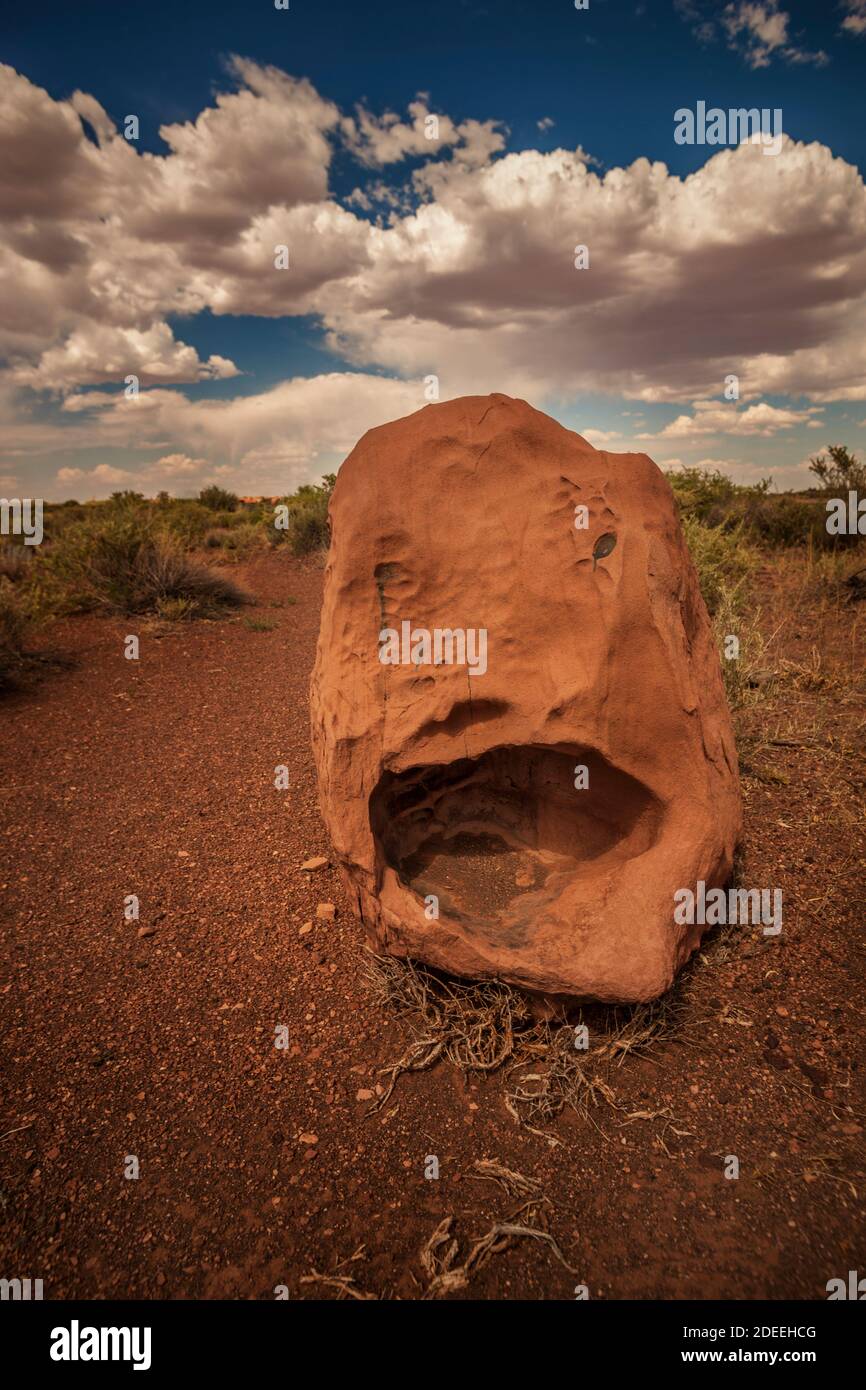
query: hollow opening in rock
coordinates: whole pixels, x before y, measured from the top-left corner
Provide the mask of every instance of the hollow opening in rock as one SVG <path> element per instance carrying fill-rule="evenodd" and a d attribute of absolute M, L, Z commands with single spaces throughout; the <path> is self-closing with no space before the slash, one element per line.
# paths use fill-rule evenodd
<path fill-rule="evenodd" d="M 384 772 L 370 800 L 370 818 L 381 868 L 391 867 L 408 889 L 423 899 L 435 894 L 440 913 L 485 930 L 505 922 L 525 922 L 561 891 L 571 876 L 593 872 L 645 852 L 657 839 L 662 807 L 648 788 L 589 749 L 531 746 L 498 747 L 475 759 L 413 767 L 401 773 Z M 576 786 L 579 766 L 587 768 L 587 786 Z"/>

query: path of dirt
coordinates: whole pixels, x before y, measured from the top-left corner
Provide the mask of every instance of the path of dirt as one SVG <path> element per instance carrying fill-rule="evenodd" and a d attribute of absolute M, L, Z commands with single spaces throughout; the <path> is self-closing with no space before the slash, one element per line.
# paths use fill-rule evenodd
<path fill-rule="evenodd" d="M 336 1290 L 299 1281 L 312 1270 L 353 1275 L 358 1288 L 383 1297 L 418 1298 L 427 1284 L 417 1254 L 441 1220 L 452 1213 L 463 1251 L 511 1208 L 504 1192 L 471 1176 L 473 1161 L 487 1156 L 540 1181 L 551 1202 L 551 1227 L 575 1277 L 538 1241 L 493 1256 L 458 1297 L 572 1298 L 579 1281 L 596 1297 L 824 1297 L 826 1280 L 866 1266 L 862 1067 L 864 1020 L 862 765 L 853 751 L 863 706 L 830 707 L 825 693 L 792 693 L 792 720 L 809 700 L 816 748 L 773 747 L 746 779 L 747 881 L 785 891 L 785 932 L 776 940 L 745 929 L 691 977 L 691 1044 L 675 1040 L 606 1074 L 624 1111 L 597 1110 L 598 1129 L 570 1114 L 553 1124 L 560 1147 L 518 1128 L 503 1104 L 501 1078 L 467 1079 L 448 1065 L 400 1080 L 390 1106 L 368 1119 L 357 1091 L 371 1091 L 404 1038 L 361 983 L 359 931 L 335 871 L 301 874 L 301 861 L 329 851 L 318 815 L 307 728 L 307 687 L 318 627 L 322 569 L 268 555 L 244 572 L 274 630 L 252 631 L 244 618 L 182 626 L 161 637 L 144 626 L 138 663 L 122 657 L 130 620 L 70 619 L 50 635 L 79 662 L 0 707 L 4 856 L 0 895 L 7 963 L 1 999 L 5 1058 L 0 1126 L 2 1274 L 44 1279 L 46 1298 L 270 1298 L 279 1283 L 294 1297 L 336 1296 Z M 124 921 L 124 896 L 140 896 L 140 922 Z M 318 901 L 336 903 L 336 923 L 314 921 Z M 275 766 L 289 765 L 290 789 L 274 789 Z M 722 1176 L 727 1154 L 740 1159 L 738 1181 Z M 424 1179 L 426 1156 L 439 1157 L 439 1181 Z M 123 1177 L 127 1155 L 139 1158 L 139 1180 Z M 279 1024 L 288 1026 L 288 1051 L 273 1046 Z"/>

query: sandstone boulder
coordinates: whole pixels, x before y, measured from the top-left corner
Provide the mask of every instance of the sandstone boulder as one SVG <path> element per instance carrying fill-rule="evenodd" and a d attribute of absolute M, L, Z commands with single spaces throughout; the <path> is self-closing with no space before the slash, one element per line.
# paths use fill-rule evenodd
<path fill-rule="evenodd" d="M 522 401 L 497 394 L 437 404 L 365 434 L 339 471 L 331 505 L 332 535 L 312 695 L 312 735 L 322 813 L 358 915 L 375 947 L 469 977 L 498 977 L 542 994 L 630 1002 L 653 999 L 667 989 L 704 929 L 674 921 L 674 893 L 683 888 L 722 886 L 730 874 L 741 814 L 736 755 L 715 643 L 667 480 L 648 456 L 603 452 Z"/>

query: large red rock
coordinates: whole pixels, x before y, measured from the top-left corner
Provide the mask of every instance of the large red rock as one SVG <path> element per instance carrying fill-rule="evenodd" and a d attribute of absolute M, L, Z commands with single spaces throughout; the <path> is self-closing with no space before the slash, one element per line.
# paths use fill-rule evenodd
<path fill-rule="evenodd" d="M 378 950 L 415 958 L 466 977 L 498 977 L 540 993 L 621 1001 L 649 1000 L 663 993 L 700 939 L 702 928 L 674 923 L 674 895 L 677 889 L 722 886 L 730 873 L 741 813 L 734 741 L 710 624 L 667 481 L 647 455 L 602 452 L 524 402 L 497 394 L 437 404 L 365 434 L 339 471 L 331 505 L 332 537 L 312 695 L 312 732 L 322 812 L 358 914 Z"/>

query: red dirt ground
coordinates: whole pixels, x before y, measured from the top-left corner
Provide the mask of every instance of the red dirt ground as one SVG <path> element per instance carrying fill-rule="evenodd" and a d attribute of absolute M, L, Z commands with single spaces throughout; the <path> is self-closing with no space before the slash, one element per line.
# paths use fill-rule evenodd
<path fill-rule="evenodd" d="M 623 1109 L 598 1108 L 592 1124 L 568 1112 L 550 1126 L 559 1147 L 519 1127 L 504 1106 L 501 1077 L 469 1078 L 446 1063 L 400 1080 L 390 1104 L 374 1116 L 357 1097 L 404 1048 L 405 1034 L 375 1001 L 360 977 L 361 935 L 335 870 L 300 873 L 305 858 L 330 853 L 319 818 L 307 728 L 307 688 L 319 622 L 321 567 L 266 555 L 241 572 L 274 630 L 252 631 L 243 617 L 167 628 L 119 619 L 68 619 L 42 640 L 77 660 L 1 704 L 4 859 L 0 891 L 4 927 L 2 1139 L 2 1274 L 44 1279 L 46 1298 L 272 1298 L 279 1283 L 295 1298 L 338 1297 L 336 1289 L 299 1281 L 312 1271 L 353 1275 L 356 1288 L 383 1298 L 420 1298 L 428 1284 L 418 1254 L 442 1218 L 453 1214 L 462 1252 L 516 1205 L 499 1188 L 472 1177 L 473 1161 L 488 1157 L 540 1181 L 551 1203 L 550 1228 L 576 1277 L 541 1242 L 523 1241 L 492 1257 L 457 1298 L 571 1298 L 581 1282 L 594 1298 L 824 1298 L 827 1279 L 866 1269 L 864 1156 L 863 709 L 862 691 L 840 695 L 824 676 L 795 681 L 743 716 L 746 883 L 783 888 L 786 920 L 780 939 L 742 928 L 690 972 L 686 1011 L 690 1030 L 604 1073 Z M 786 611 L 788 659 L 818 640 L 809 614 Z M 859 671 L 845 611 L 824 615 L 829 636 Z M 140 661 L 123 659 L 125 633 L 141 634 Z M 140 922 L 124 921 L 124 896 L 140 896 Z M 314 920 L 321 900 L 336 903 L 336 922 Z M 738 1181 L 722 1176 L 724 1155 L 740 1157 Z M 291 788 L 274 789 L 275 766 L 289 765 Z M 425 1157 L 439 1156 L 439 1181 L 424 1179 Z M 124 1179 L 126 1155 L 140 1159 L 140 1179 Z M 274 1048 L 277 1025 L 288 1025 L 289 1050 Z"/>

